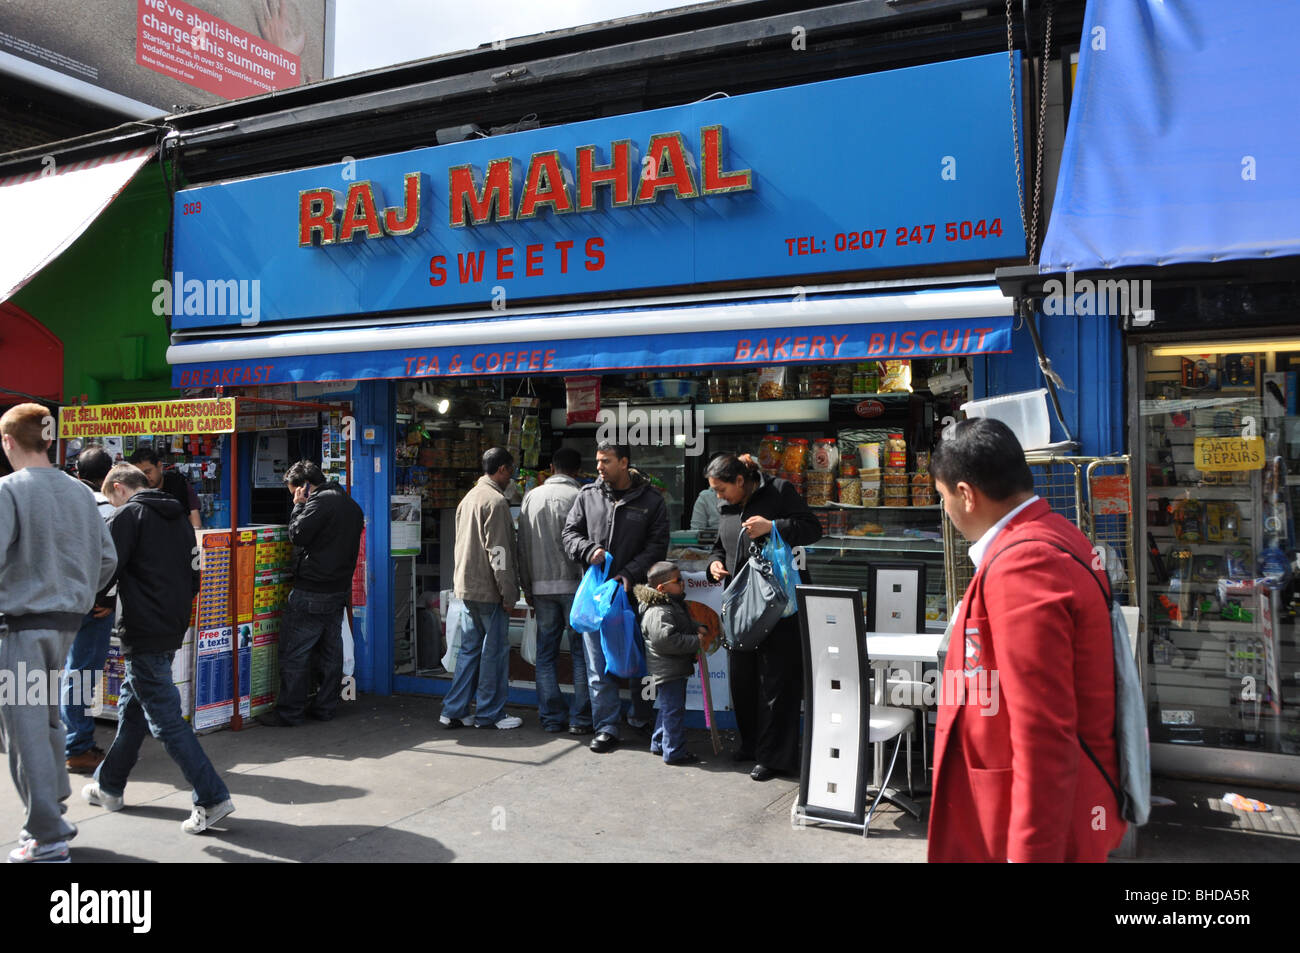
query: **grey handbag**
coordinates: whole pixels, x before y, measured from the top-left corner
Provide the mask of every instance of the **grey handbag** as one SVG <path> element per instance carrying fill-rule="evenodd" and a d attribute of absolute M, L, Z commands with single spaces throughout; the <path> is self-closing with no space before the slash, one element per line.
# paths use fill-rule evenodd
<path fill-rule="evenodd" d="M 771 562 L 763 557 L 760 548 L 751 542 L 748 560 L 737 572 L 724 592 L 721 617 L 722 642 L 731 651 L 754 651 L 759 647 L 782 617 L 788 601 L 787 594 L 777 578 Z"/>

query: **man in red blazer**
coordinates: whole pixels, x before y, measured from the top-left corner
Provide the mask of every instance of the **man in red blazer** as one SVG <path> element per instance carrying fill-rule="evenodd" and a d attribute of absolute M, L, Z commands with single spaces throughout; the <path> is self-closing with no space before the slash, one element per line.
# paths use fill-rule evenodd
<path fill-rule="evenodd" d="M 928 854 L 931 862 L 1104 862 L 1127 828 L 1107 780 L 1081 749 L 1081 735 L 1112 779 L 1119 777 L 1114 729 L 1115 689 L 1110 610 L 1097 581 L 1110 588 L 1086 536 L 1034 494 L 1033 478 L 1015 435 L 998 420 L 979 418 L 961 422 L 935 449 L 931 469 L 950 520 L 971 543 L 970 557 L 978 568 L 958 610 L 945 661 L 936 733 Z"/>

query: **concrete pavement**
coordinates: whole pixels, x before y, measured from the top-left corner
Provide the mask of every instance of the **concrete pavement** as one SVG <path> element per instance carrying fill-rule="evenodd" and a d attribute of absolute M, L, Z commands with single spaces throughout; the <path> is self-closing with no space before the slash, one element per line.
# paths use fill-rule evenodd
<path fill-rule="evenodd" d="M 454 861 L 923 862 L 925 857 L 925 825 L 887 804 L 875 818 L 869 840 L 849 830 L 815 826 L 793 829 L 789 818 L 798 783 L 784 778 L 756 784 L 724 755 L 713 757 L 706 732 L 691 732 L 691 748 L 705 760 L 700 766 L 668 767 L 639 738 L 606 755 L 592 754 L 584 737 L 543 733 L 534 709 L 511 707 L 526 723 L 520 730 L 442 729 L 436 721 L 441 701 L 430 697 L 365 697 L 343 705 L 336 721 L 289 729 L 251 728 L 204 735 L 200 740 L 230 789 L 237 811 L 206 836 L 185 835 L 179 825 L 189 814 L 190 798 L 179 773 L 156 741 L 147 740 L 125 795 L 127 807 L 114 815 L 86 804 L 79 795 L 86 776 L 74 775 L 68 817 L 81 828 L 72 851 L 73 862 L 317 862 Z M 1199 783 L 1157 781 L 1156 789 L 1179 802 L 1172 808 L 1160 808 L 1139 841 L 1139 861 L 1300 859 L 1300 803 L 1295 795 Z M 1274 814 L 1243 817 L 1213 800 L 1229 788 L 1276 804 Z M 23 819 L 11 782 L 0 783 L 0 827 L 12 844 Z M 113 727 L 101 723 L 98 742 L 107 748 Z"/>

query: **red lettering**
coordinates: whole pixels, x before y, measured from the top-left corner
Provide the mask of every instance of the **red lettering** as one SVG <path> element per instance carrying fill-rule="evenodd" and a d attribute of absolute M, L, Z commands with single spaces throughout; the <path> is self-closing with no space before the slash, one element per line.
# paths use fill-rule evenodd
<path fill-rule="evenodd" d="M 797 358 L 806 356 L 807 348 L 806 343 L 808 338 L 804 337 L 798 337 L 794 339 L 794 345 L 791 351 L 791 356 Z"/>
<path fill-rule="evenodd" d="M 809 358 L 824 356 L 825 346 L 825 338 L 821 336 L 814 336 L 810 342 L 809 353 Z"/>
<path fill-rule="evenodd" d="M 561 274 L 567 274 L 568 268 L 568 252 L 574 245 L 574 241 L 561 241 L 556 243 L 556 248 L 560 251 L 561 259 L 561 266 L 560 268 Z"/>
<path fill-rule="evenodd" d="M 883 333 L 874 333 L 869 336 L 868 354 L 878 354 L 883 352 L 885 344 L 885 337 Z"/>
<path fill-rule="evenodd" d="M 774 339 L 773 350 L 773 359 L 789 357 L 788 350 L 788 346 L 791 339 L 787 338 L 778 338 Z"/>
<path fill-rule="evenodd" d="M 382 237 L 383 233 L 380 218 L 376 210 L 374 194 L 371 184 L 367 181 L 354 183 L 349 188 L 345 205 L 345 211 L 338 233 L 338 242 L 349 242 L 353 240 L 356 232 L 363 231 L 366 237 L 372 239 Z"/>
<path fill-rule="evenodd" d="M 750 353 L 750 341 L 747 339 L 740 339 L 737 343 L 733 361 L 737 362 L 742 361 L 748 361 Z"/>
<path fill-rule="evenodd" d="M 623 207 L 632 204 L 630 183 L 631 145 L 629 139 L 611 143 L 612 158 L 609 165 L 600 166 L 595 163 L 595 146 L 582 146 L 576 150 L 578 170 L 578 211 L 588 211 L 596 209 L 595 186 L 611 186 L 613 207 Z"/>
<path fill-rule="evenodd" d="M 485 252 L 481 250 L 475 253 L 457 253 L 460 279 L 461 284 L 471 281 L 476 282 L 482 281 Z"/>
<path fill-rule="evenodd" d="M 422 373 L 427 366 L 427 357 L 421 354 L 416 361 L 416 369 L 417 373 Z"/>
<path fill-rule="evenodd" d="M 408 357 L 404 359 L 405 367 L 405 376 L 412 376 L 412 365 L 419 359 L 414 357 Z"/>
<path fill-rule="evenodd" d="M 651 136 L 641 178 L 637 191 L 636 204 L 643 204 L 655 202 L 659 190 L 672 188 L 678 199 L 697 197 L 698 193 L 682 139 L 679 133 L 665 133 Z"/>
<path fill-rule="evenodd" d="M 402 208 L 391 207 L 384 209 L 383 220 L 384 232 L 393 236 L 410 234 L 418 227 L 420 214 L 420 200 L 422 173 L 412 172 L 404 176 L 404 204 Z M 402 214 L 398 217 L 399 210 Z"/>
<path fill-rule="evenodd" d="M 471 368 L 476 371 L 481 372 L 484 370 L 481 364 L 484 358 L 484 354 L 480 352 L 475 354 L 471 362 Z"/>
<path fill-rule="evenodd" d="M 603 251 L 603 239 L 599 237 L 594 237 L 587 240 L 585 247 L 587 258 L 585 265 L 587 271 L 599 271 L 604 267 L 605 259 Z"/>
<path fill-rule="evenodd" d="M 442 255 L 431 256 L 429 267 L 430 272 L 429 285 L 439 287 L 446 283 L 446 257 Z"/>
<path fill-rule="evenodd" d="M 901 340 L 902 348 L 901 353 L 913 353 L 916 348 L 916 337 L 915 332 L 910 331 L 902 333 Z"/>
<path fill-rule="evenodd" d="M 490 216 L 496 221 L 510 221 L 513 217 L 513 194 L 512 185 L 513 159 L 503 158 L 490 161 L 485 179 L 469 164 L 449 168 L 449 194 L 450 226 L 454 228 L 465 227 L 469 224 L 479 225 L 487 223 Z M 465 218 L 468 209 L 469 221 Z"/>
<path fill-rule="evenodd" d="M 543 365 L 543 369 L 551 369 L 553 365 L 553 361 L 556 351 L 553 349 L 545 351 Z"/>
<path fill-rule="evenodd" d="M 531 352 L 528 366 L 529 370 L 535 370 L 540 368 L 540 364 L 542 352 L 539 350 L 535 350 Z"/>
<path fill-rule="evenodd" d="M 938 336 L 938 332 L 934 330 L 930 330 L 923 333 L 920 338 L 919 343 L 919 349 L 924 353 L 932 353 L 936 350 L 934 344 L 926 345 L 926 339 Z"/>
<path fill-rule="evenodd" d="M 989 328 L 980 328 L 974 330 L 978 335 L 977 351 L 982 351 L 984 348 L 985 335 L 991 333 L 995 329 Z"/>
<path fill-rule="evenodd" d="M 495 372 L 501 369 L 501 355 L 495 352 L 488 355 L 486 365 L 486 370 L 489 372 Z"/>
<path fill-rule="evenodd" d="M 323 245 L 333 244 L 336 238 L 334 218 L 340 195 L 333 190 L 324 188 L 300 192 L 299 227 L 299 247 L 309 247 L 316 244 Z"/>
<path fill-rule="evenodd" d="M 514 352 L 507 352 L 502 356 L 501 363 L 501 370 L 503 371 L 508 370 L 513 361 Z"/>
<path fill-rule="evenodd" d="M 548 151 L 533 155 L 527 172 L 524 191 L 517 213 L 517 219 L 533 218 L 541 206 L 550 205 L 555 215 L 572 211 L 572 203 L 565 174 L 557 151 Z"/>
<path fill-rule="evenodd" d="M 765 338 L 759 340 L 751 356 L 752 360 L 757 361 L 763 359 L 770 359 L 770 349 L 767 339 Z"/>
<path fill-rule="evenodd" d="M 496 258 L 496 272 L 498 280 L 513 278 L 513 272 L 512 268 L 513 260 L 513 248 L 509 247 L 503 247 L 497 249 Z"/>
<path fill-rule="evenodd" d="M 831 339 L 833 347 L 832 356 L 837 357 L 842 346 L 847 340 L 847 335 L 837 337 L 832 334 Z"/>
<path fill-rule="evenodd" d="M 726 172 L 722 171 L 722 127 L 717 125 L 700 128 L 701 163 L 703 167 L 703 183 L 702 194 L 707 195 L 747 190 L 752 189 L 752 172 L 748 169 Z"/>
<path fill-rule="evenodd" d="M 946 330 L 942 332 L 940 347 L 941 351 L 950 352 L 955 350 L 960 346 L 961 330 Z M 951 343 L 949 340 L 949 334 L 951 334 Z"/>
<path fill-rule="evenodd" d="M 542 251 L 543 247 L 540 243 L 526 246 L 525 273 L 526 276 L 543 276 L 542 263 Z"/>

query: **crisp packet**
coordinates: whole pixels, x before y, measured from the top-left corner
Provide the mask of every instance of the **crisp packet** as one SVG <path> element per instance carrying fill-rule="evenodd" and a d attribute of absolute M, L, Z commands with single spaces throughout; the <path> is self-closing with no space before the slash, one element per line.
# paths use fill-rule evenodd
<path fill-rule="evenodd" d="M 1250 798 L 1234 793 L 1226 793 L 1222 799 L 1224 803 L 1236 809 L 1252 813 L 1265 812 L 1271 812 L 1273 809 L 1271 805 L 1256 799 Z"/>

